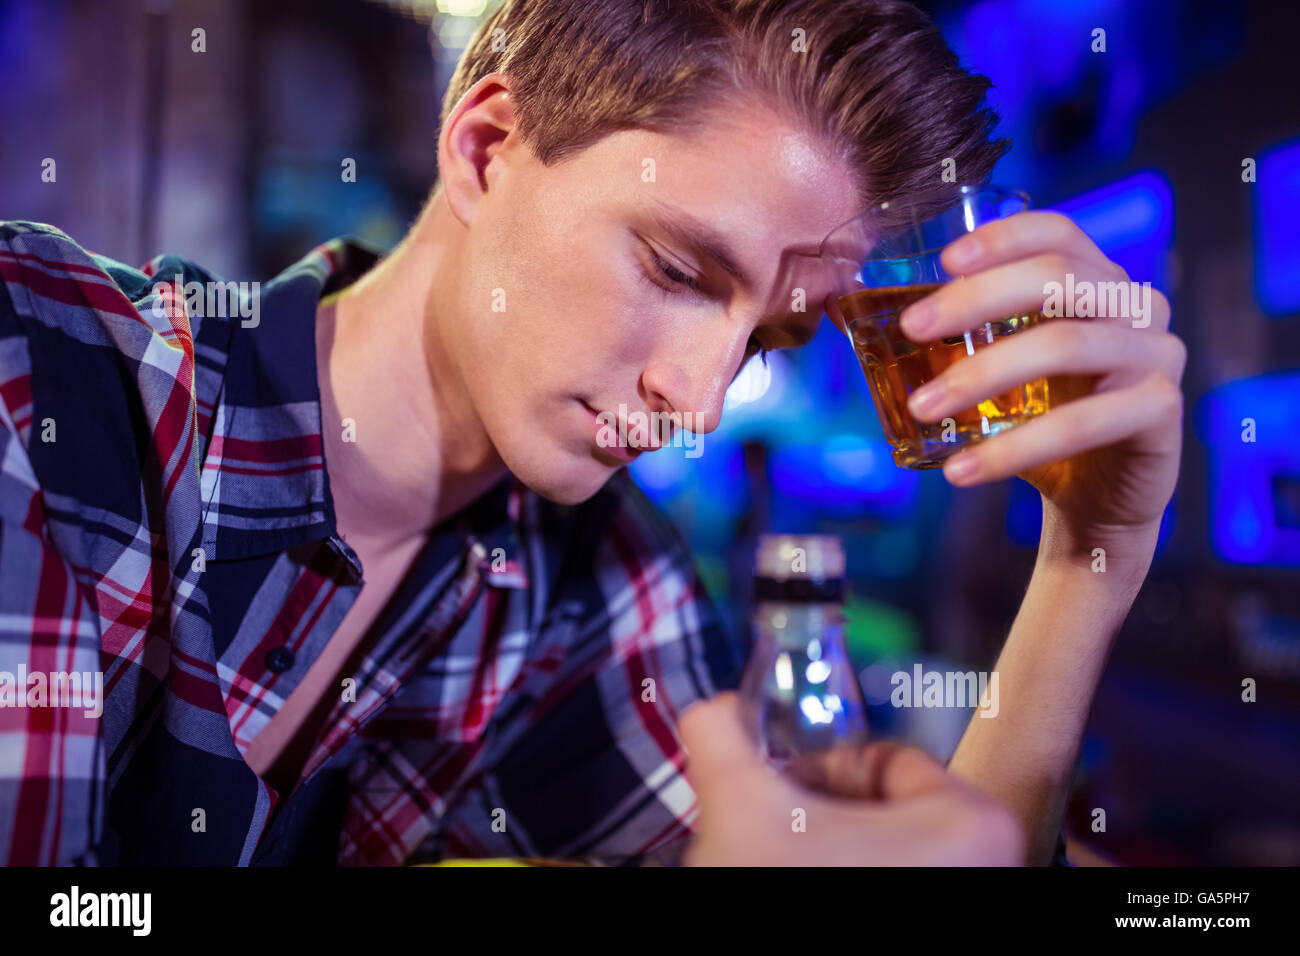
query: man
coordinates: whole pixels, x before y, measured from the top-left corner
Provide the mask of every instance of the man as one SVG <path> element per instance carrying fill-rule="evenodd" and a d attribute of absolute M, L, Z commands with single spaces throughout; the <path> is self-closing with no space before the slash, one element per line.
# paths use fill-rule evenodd
<path fill-rule="evenodd" d="M 1027 379 L 1051 375 L 1053 392 L 1076 400 L 954 459 L 944 472 L 959 485 L 1025 475 L 1044 495 L 1044 535 L 1036 571 L 1000 661 L 1000 719 L 972 722 L 945 774 L 916 753 L 877 747 L 830 790 L 874 796 L 872 802 L 816 802 L 841 839 L 773 842 L 780 859 L 754 852 L 757 831 L 780 820 L 793 786 L 739 755 L 731 695 L 746 651 L 724 633 L 680 539 L 621 470 L 641 450 L 601 442 L 602 413 L 627 410 L 675 415 L 703 435 L 717 427 L 727 384 L 756 352 L 807 342 L 822 315 L 791 308 L 789 258 L 879 197 L 934 192 L 949 158 L 965 181 L 982 182 L 1007 144 L 990 142 L 985 80 L 962 71 L 927 18 L 907 4 L 871 0 L 507 1 L 477 33 L 449 86 L 438 143 L 439 182 L 406 239 L 382 261 L 353 243 L 327 243 L 259 292 L 256 323 L 204 307 L 215 276 L 166 256 L 138 271 L 87 253 L 53 228 L 15 223 L 0 231 L 0 395 L 4 398 L 0 453 L 0 668 L 105 672 L 102 720 L 70 708 L 1 709 L 0 856 L 14 863 L 405 863 L 459 856 L 547 856 L 621 862 L 676 858 L 698 822 L 688 862 L 1045 862 L 1051 854 L 1081 729 L 1109 646 L 1145 572 L 1177 471 L 1183 353 L 1159 296 L 1148 328 L 1111 320 L 1058 320 L 999 344 L 947 373 L 948 393 L 917 413 L 937 419 Z M 945 255 L 966 281 L 930 298 L 907 331 L 928 340 L 1041 304 L 1045 281 L 1123 277 L 1078 228 L 1057 215 L 1026 214 L 991 225 Z M 1108 574 L 1088 570 L 1096 547 L 1107 550 Z"/>

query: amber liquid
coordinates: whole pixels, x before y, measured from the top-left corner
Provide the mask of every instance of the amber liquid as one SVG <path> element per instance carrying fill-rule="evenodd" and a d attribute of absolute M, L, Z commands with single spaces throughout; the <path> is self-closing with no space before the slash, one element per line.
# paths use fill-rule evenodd
<path fill-rule="evenodd" d="M 1048 410 L 1048 387 L 1045 378 L 1026 383 L 980 402 L 977 406 L 944 417 L 953 421 L 917 422 L 905 405 L 912 392 L 940 375 L 946 368 L 1004 337 L 1040 322 L 1041 313 L 1029 313 L 991 322 L 963 334 L 924 343 L 914 342 L 903 333 L 897 317 L 905 307 L 939 289 L 940 283 L 922 285 L 864 290 L 841 297 L 837 302 L 852 336 L 853 346 L 867 378 L 884 432 L 899 466 L 914 469 L 940 467 L 947 458 L 969 444 L 988 438 Z"/>

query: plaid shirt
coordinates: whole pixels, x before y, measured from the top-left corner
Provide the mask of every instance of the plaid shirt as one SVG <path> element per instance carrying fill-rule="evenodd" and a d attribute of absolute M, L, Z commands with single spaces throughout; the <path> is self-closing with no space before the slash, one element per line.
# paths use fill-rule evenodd
<path fill-rule="evenodd" d="M 549 504 L 509 476 L 435 531 L 367 635 L 365 656 L 328 715 L 294 790 L 278 794 L 245 764 L 244 753 L 319 656 L 362 588 L 359 558 L 337 534 L 322 442 L 313 326 L 318 299 L 362 275 L 376 256 L 351 242 L 327 242 L 261 289 L 259 322 L 195 306 L 174 283 L 220 281 L 188 261 L 161 256 L 138 270 L 87 252 L 51 226 L 6 222 L 0 227 L 0 862 L 11 864 L 398 864 L 462 856 L 553 857 L 621 862 L 674 858 L 697 813 L 675 722 L 686 705 L 736 684 L 746 649 L 723 628 L 676 531 L 621 470 L 592 498 L 576 507 Z M 82 699 L 54 700 L 55 675 L 103 673 L 102 716 Z M 45 707 L 31 689 L 37 674 L 51 682 Z"/>

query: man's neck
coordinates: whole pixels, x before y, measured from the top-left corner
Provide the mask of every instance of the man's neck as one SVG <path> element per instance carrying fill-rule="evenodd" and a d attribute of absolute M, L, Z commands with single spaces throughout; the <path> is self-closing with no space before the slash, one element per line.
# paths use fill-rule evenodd
<path fill-rule="evenodd" d="M 435 197 L 405 240 L 362 279 L 336 295 L 322 300 L 317 311 L 317 362 L 326 463 L 339 531 L 352 546 L 382 553 L 426 534 L 435 525 L 484 493 L 507 472 L 474 410 L 443 331 L 457 316 L 433 311 L 457 297 L 435 293 L 456 274 L 447 242 L 438 232 L 451 229 L 454 221 Z"/>

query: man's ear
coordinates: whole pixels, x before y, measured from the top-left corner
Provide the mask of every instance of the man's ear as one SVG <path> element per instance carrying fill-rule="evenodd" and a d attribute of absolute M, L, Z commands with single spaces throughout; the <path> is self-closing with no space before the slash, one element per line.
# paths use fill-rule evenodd
<path fill-rule="evenodd" d="M 506 74 L 497 72 L 484 76 L 467 91 L 450 113 L 440 133 L 438 149 L 439 181 L 452 214 L 467 227 L 473 222 L 482 197 L 487 192 L 493 177 L 488 165 L 515 129 L 515 115 L 511 90 L 513 79 Z"/>

